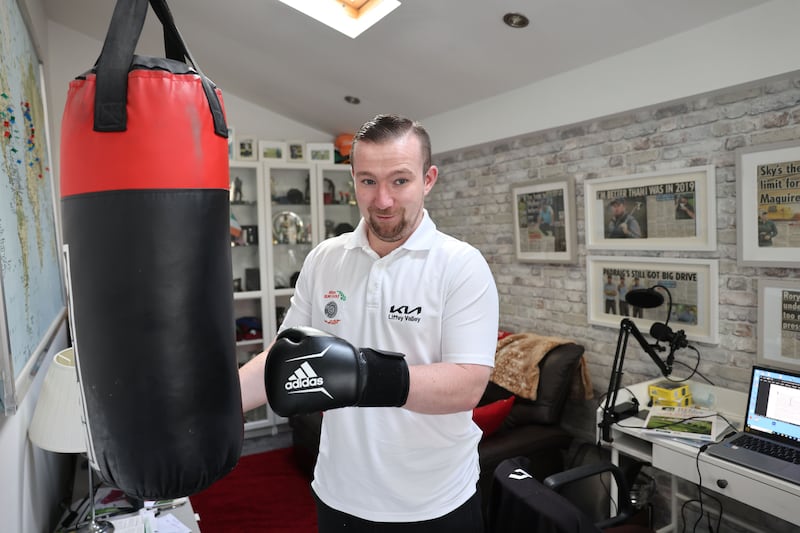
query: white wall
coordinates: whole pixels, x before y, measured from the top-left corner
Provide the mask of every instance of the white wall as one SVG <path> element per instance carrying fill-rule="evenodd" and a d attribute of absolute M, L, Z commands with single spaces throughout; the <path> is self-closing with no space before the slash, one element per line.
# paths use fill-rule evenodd
<path fill-rule="evenodd" d="M 800 17 L 800 0 L 774 0 L 713 23 L 566 73 L 552 77 L 537 83 L 422 120 L 432 137 L 434 151 L 438 154 L 461 148 L 592 119 L 790 72 L 798 68 L 797 52 L 800 48 L 800 34 L 795 26 Z"/>
<path fill-rule="evenodd" d="M 52 344 L 37 375 L 14 415 L 0 417 L 0 495 L 0 514 L 3 531 L 33 533 L 50 531 L 60 514 L 58 503 L 69 487 L 73 468 L 73 456 L 69 454 L 60 454 L 44 451 L 31 443 L 27 433 L 44 376 L 54 355 L 66 345 L 66 329 L 63 325 Z"/>

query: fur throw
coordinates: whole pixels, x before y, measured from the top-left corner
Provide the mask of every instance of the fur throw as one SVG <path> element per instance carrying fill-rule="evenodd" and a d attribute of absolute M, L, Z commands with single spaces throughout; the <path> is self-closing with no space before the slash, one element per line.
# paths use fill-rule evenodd
<path fill-rule="evenodd" d="M 507 336 L 498 341 L 495 358 L 495 366 L 489 380 L 521 397 L 536 401 L 540 373 L 539 364 L 548 352 L 559 345 L 574 342 L 567 339 L 556 337 L 542 336 L 531 333 L 520 333 Z M 571 396 L 582 396 L 587 399 L 592 397 L 592 389 L 584 359 L 581 356 L 578 374 L 575 379 L 572 388 Z M 583 392 L 576 394 L 576 385 L 581 385 Z"/>

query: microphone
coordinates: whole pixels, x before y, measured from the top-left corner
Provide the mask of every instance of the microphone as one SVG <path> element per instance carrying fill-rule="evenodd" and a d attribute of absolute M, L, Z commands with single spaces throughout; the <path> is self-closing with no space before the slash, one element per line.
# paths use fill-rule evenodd
<path fill-rule="evenodd" d="M 659 322 L 654 322 L 650 329 L 650 335 L 658 341 L 668 342 L 672 350 L 688 347 L 688 342 L 684 331 L 682 330 L 675 332 L 667 325 Z"/>
<path fill-rule="evenodd" d="M 675 332 L 667 325 L 658 322 L 654 322 L 650 330 L 650 335 L 658 341 L 669 342 L 670 350 L 666 360 L 667 367 L 671 369 L 674 359 L 675 350 L 688 347 L 688 342 L 684 331 L 682 329 Z"/>

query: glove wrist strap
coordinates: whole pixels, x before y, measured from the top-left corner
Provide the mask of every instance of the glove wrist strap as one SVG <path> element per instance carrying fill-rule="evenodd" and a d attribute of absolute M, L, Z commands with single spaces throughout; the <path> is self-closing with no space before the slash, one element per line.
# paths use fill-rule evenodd
<path fill-rule="evenodd" d="M 384 352 L 368 348 L 361 348 L 361 353 L 365 360 L 368 373 L 360 395 L 358 405 L 364 407 L 400 407 L 406 403 L 409 389 L 409 372 L 403 354 L 392 352 Z"/>

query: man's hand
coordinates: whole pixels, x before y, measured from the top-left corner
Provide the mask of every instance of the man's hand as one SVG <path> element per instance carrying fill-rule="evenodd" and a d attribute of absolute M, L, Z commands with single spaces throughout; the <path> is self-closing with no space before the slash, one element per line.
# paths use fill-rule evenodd
<path fill-rule="evenodd" d="M 379 351 L 369 348 L 356 348 L 343 339 L 309 327 L 287 329 L 279 334 L 268 354 L 264 372 L 264 381 L 268 400 L 272 409 L 281 416 L 287 416 L 349 406 L 398 407 L 405 404 L 409 389 L 409 372 L 403 354 Z"/>

